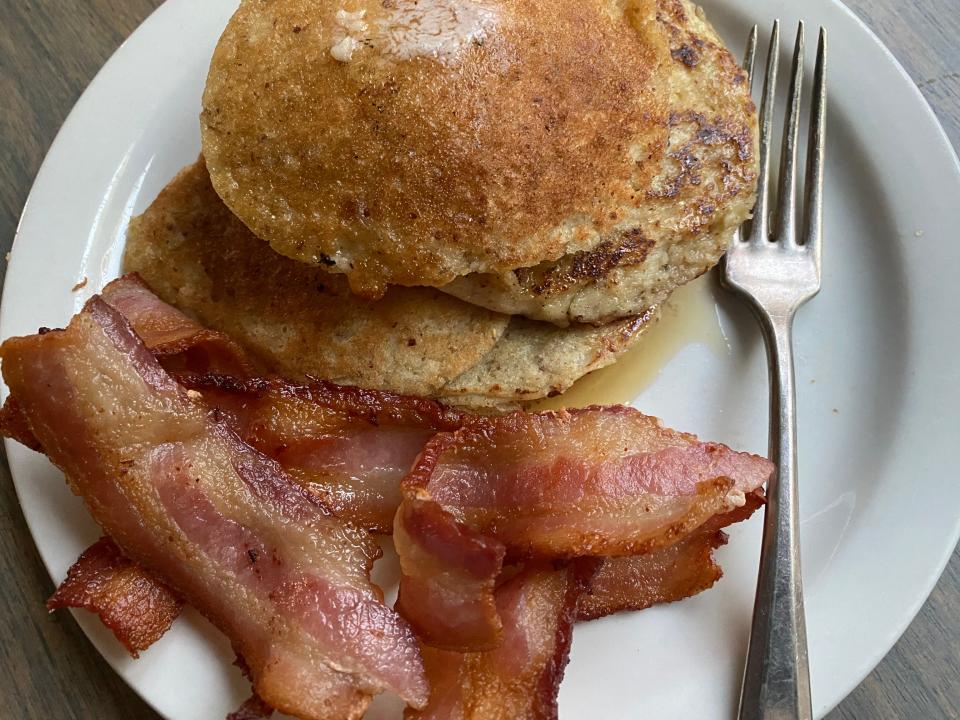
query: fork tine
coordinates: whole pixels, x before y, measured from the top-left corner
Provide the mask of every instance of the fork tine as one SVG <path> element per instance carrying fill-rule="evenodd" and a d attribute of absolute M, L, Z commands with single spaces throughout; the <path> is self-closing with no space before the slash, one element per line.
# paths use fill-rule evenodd
<path fill-rule="evenodd" d="M 794 246 L 797 242 L 796 216 L 797 212 L 796 194 L 797 172 L 797 144 L 799 133 L 799 121 L 803 84 L 805 40 L 805 28 L 802 20 L 799 24 L 795 47 L 788 99 L 788 109 L 784 129 L 778 195 L 777 219 L 774 228 L 774 236 L 777 241 L 788 246 Z"/>
<path fill-rule="evenodd" d="M 755 73 L 755 68 L 756 52 L 758 40 L 758 25 L 754 24 L 749 34 L 743 61 L 743 68 L 747 74 L 748 91 L 752 96 Z M 731 245 L 742 243 L 747 232 L 748 223 L 743 223 L 735 231 L 733 236 Z"/>
<path fill-rule="evenodd" d="M 744 57 L 743 68 L 747 73 L 748 79 L 748 88 L 752 94 L 753 84 L 755 73 L 755 66 L 756 52 L 758 41 L 758 25 L 754 25 L 751 30 L 749 36 Z"/>
<path fill-rule="evenodd" d="M 825 29 L 821 27 L 815 73 L 806 176 L 804 243 L 814 254 L 819 269 L 821 261 L 822 247 L 823 190 L 825 153 L 827 96 L 826 87 L 827 41 Z"/>
<path fill-rule="evenodd" d="M 770 43 L 760 116 L 760 168 L 758 182 L 759 187 L 758 198 L 751 227 L 750 242 L 756 244 L 768 241 L 769 237 L 770 173 L 770 157 L 779 55 L 780 35 L 780 21 L 775 20 Z"/>

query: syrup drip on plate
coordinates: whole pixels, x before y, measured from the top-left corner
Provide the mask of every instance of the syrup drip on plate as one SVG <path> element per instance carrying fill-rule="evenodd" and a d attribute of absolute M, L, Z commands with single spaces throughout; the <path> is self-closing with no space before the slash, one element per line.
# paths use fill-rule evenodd
<path fill-rule="evenodd" d="M 545 410 L 594 405 L 628 404 L 657 379 L 662 369 L 682 350 L 691 345 L 705 345 L 716 357 L 728 354 L 730 347 L 721 327 L 712 288 L 713 278 L 708 274 L 676 290 L 661 310 L 660 317 L 639 339 L 634 346 L 612 365 L 587 375 L 576 383 L 563 395 L 536 403 L 532 410 Z"/>

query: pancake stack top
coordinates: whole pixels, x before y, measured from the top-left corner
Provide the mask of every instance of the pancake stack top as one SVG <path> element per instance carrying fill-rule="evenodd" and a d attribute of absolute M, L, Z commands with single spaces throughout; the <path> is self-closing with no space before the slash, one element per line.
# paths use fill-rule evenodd
<path fill-rule="evenodd" d="M 735 228 L 750 215 L 756 188 L 756 114 L 745 75 L 697 8 L 683 0 L 601 1 L 531 0 L 244 0 L 220 40 L 211 65 L 201 119 L 204 163 L 186 172 L 132 228 L 126 268 L 139 271 L 166 300 L 229 332 L 283 371 L 483 405 L 502 406 L 562 392 L 578 377 L 611 361 L 633 342 L 671 291 L 717 264 Z"/>

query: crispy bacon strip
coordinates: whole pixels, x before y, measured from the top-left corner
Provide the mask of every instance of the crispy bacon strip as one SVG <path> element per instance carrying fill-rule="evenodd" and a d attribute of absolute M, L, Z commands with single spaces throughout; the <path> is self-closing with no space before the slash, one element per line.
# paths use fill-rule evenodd
<path fill-rule="evenodd" d="M 87 550 L 70 570 L 67 578 L 47 604 L 51 610 L 65 607 L 82 608 L 95 612 L 135 658 L 163 635 L 179 614 L 182 606 L 167 587 L 150 573 L 128 559 L 113 542 L 105 538 Z M 176 309 L 157 298 L 137 275 L 127 275 L 107 285 L 102 294 L 103 299 L 122 313 L 134 327 L 137 333 L 165 367 L 181 371 L 238 373 L 245 376 L 256 371 L 257 365 L 239 345 L 225 335 L 204 328 Z M 35 451 L 42 452 L 40 444 L 32 432 L 15 396 L 10 396 L 0 411 L 0 434 L 14 439 Z"/>
<path fill-rule="evenodd" d="M 15 397 L 9 396 L 0 411 L 0 433 L 5 437 L 16 440 L 30 449 L 38 452 L 42 452 L 40 445 L 29 426 L 23 411 Z"/>
<path fill-rule="evenodd" d="M 277 380 L 252 379 L 257 365 L 238 344 L 224 334 L 204 328 L 173 307 L 156 297 L 137 275 L 127 275 L 104 288 L 103 299 L 121 312 L 154 355 L 186 385 L 202 392 L 208 403 L 225 411 L 228 423 L 249 444 L 279 462 L 290 476 L 323 499 L 328 508 L 349 518 L 350 522 L 375 532 L 390 533 L 400 497 L 399 484 L 428 439 L 438 431 L 459 429 L 464 416 L 433 401 L 318 382 L 305 386 Z"/>
<path fill-rule="evenodd" d="M 159 299 L 137 274 L 129 274 L 110 283 L 102 290 L 101 298 L 124 316 L 144 343 L 167 370 L 179 372 L 208 373 L 218 372 L 243 377 L 257 375 L 258 365 L 235 341 L 224 334 L 203 327 L 175 308 Z M 33 450 L 42 452 L 39 442 L 30 429 L 16 398 L 9 397 L 0 412 L 0 432 Z"/>
<path fill-rule="evenodd" d="M 95 297 L 65 331 L 7 341 L 0 349 L 4 379 L 22 407 L 29 426 L 52 461 L 63 469 L 73 490 L 84 499 L 92 515 L 128 557 L 153 571 L 229 636 L 250 669 L 256 694 L 273 708 L 308 719 L 361 717 L 374 693 L 390 689 L 416 707 L 425 704 L 427 688 L 416 642 L 408 626 L 382 603 L 382 594 L 368 579 L 378 548 L 369 536 L 338 521 L 321 504 L 289 479 L 277 464 L 249 447 L 203 406 L 194 402 L 159 364 L 116 310 Z"/>
<path fill-rule="evenodd" d="M 360 526 L 378 533 L 390 533 L 400 497 L 399 483 L 426 442 L 438 430 L 454 430 L 462 424 L 462 415 L 433 401 L 328 384 L 294 385 L 277 380 L 247 379 L 256 364 L 228 337 L 201 327 L 178 310 L 158 299 L 135 274 L 110 283 L 105 289 L 103 298 L 127 317 L 136 332 L 164 366 L 176 370 L 178 376 L 203 393 L 206 400 L 227 412 L 226 418 L 248 443 L 280 462 L 291 476 L 323 500 L 327 507 Z M 113 600 L 119 607 L 109 608 L 110 597 L 102 593 L 99 576 L 80 574 L 74 578 L 71 597 L 98 597 L 100 604 L 94 611 L 104 617 L 127 618 L 131 627 L 113 628 L 118 637 L 138 632 L 133 623 L 142 623 L 144 631 L 168 621 L 168 607 L 156 605 L 157 617 L 128 617 L 126 607 L 137 601 L 135 597 Z M 0 433 L 42 452 L 14 396 L 0 409 Z M 131 587 L 147 588 L 156 578 L 118 553 L 113 568 L 106 568 L 107 556 L 99 557 L 99 573 L 123 574 Z M 80 578 L 89 578 L 90 587 L 82 591 L 76 584 Z M 153 592 L 161 597 L 167 590 L 160 583 Z M 213 371 L 241 373 L 233 376 L 213 375 Z"/>
<path fill-rule="evenodd" d="M 319 382 L 305 385 L 253 377 L 256 364 L 231 338 L 206 329 L 155 296 L 137 275 L 128 275 L 107 285 L 102 298 L 124 315 L 146 346 L 185 385 L 201 392 L 208 403 L 226 413 L 225 419 L 244 441 L 281 463 L 288 474 L 321 498 L 332 511 L 347 516 L 352 523 L 378 533 L 390 534 L 400 497 L 399 484 L 428 439 L 439 431 L 453 431 L 462 425 L 465 415 L 430 400 Z M 14 397 L 0 410 L 0 432 L 38 451 L 41 447 L 30 430 Z"/>
<path fill-rule="evenodd" d="M 49 611 L 64 608 L 82 608 L 95 613 L 134 657 L 158 640 L 169 628 L 181 611 L 182 603 L 170 589 L 158 579 L 127 558 L 116 544 L 109 538 L 102 538 L 84 553 L 70 570 L 67 577 L 47 603 Z"/>
<path fill-rule="evenodd" d="M 645 555 L 606 559 L 593 577 L 588 589 L 581 595 L 578 606 L 578 621 L 587 621 L 628 610 L 639 611 L 655 605 L 679 601 L 709 589 L 723 576 L 722 570 L 713 557 L 714 550 L 726 544 L 728 539 L 722 528 L 745 520 L 765 502 L 761 490 L 746 495 L 747 503 L 742 507 L 714 518 L 693 534 L 677 543 Z"/>
<path fill-rule="evenodd" d="M 378 533 L 389 534 L 400 499 L 400 482 L 429 438 L 439 430 L 452 430 L 462 425 L 462 415 L 433 401 L 318 383 L 300 386 L 277 380 L 248 380 L 212 375 L 180 375 L 188 386 L 202 391 L 205 401 L 223 411 L 225 420 L 250 445 L 279 461 L 287 473 L 348 522 Z M 169 592 L 153 575 L 125 558 L 119 550 L 114 555 L 99 557 L 98 573 L 122 575 L 131 588 L 131 598 L 103 594 L 100 576 L 82 572 L 71 580 L 72 596 L 97 598 L 99 605 L 70 604 L 96 611 L 121 641 L 142 629 L 144 643 L 153 627 L 171 623 L 178 613 L 164 605 L 142 606 L 143 616 L 128 615 L 128 607 L 140 601 L 132 595 L 134 588 L 145 589 L 156 583 L 153 593 L 160 597 Z M 40 449 L 13 397 L 0 414 L 0 430 L 4 435 L 32 442 Z M 91 584 L 84 591 L 77 586 L 83 578 Z M 133 652 L 147 650 L 148 643 L 129 650 Z M 106 620 L 116 623 L 126 619 L 127 626 L 116 627 Z M 112 558 L 116 565 L 111 568 L 105 565 Z"/>
<path fill-rule="evenodd" d="M 502 626 L 492 599 L 492 587 L 500 568 L 496 557 L 567 559 L 586 556 L 619 557 L 645 554 L 684 540 L 712 518 L 746 504 L 745 495 L 759 488 L 773 472 L 770 461 L 664 428 L 659 421 L 626 407 L 472 419 L 459 432 L 439 434 L 429 442 L 403 486 L 404 499 L 395 520 L 395 539 L 403 570 L 397 607 L 426 641 L 445 649 L 482 650 L 498 646 Z"/>
<path fill-rule="evenodd" d="M 394 536 L 401 567 L 401 585 L 396 608 L 409 619 L 422 641 L 433 647 L 455 651 L 463 649 L 490 650 L 500 645 L 500 619 L 494 596 L 495 586 L 504 562 L 505 548 L 499 541 L 489 538 L 463 524 L 450 522 L 446 513 L 437 504 L 404 502 L 398 510 Z M 429 617 L 418 608 L 443 608 L 443 614 Z"/>
<path fill-rule="evenodd" d="M 340 517 L 371 531 L 384 534 L 392 532 L 393 520 L 401 500 L 400 483 L 429 439 L 439 432 L 457 430 L 465 420 L 465 415 L 430 400 L 319 382 L 304 385 L 273 379 L 244 379 L 215 375 L 178 375 L 182 384 L 202 394 L 205 402 L 219 409 L 228 423 L 245 442 L 278 461 L 289 475 L 319 498 Z"/>
<path fill-rule="evenodd" d="M 110 283 L 102 291 L 102 299 L 121 313 L 146 345 L 166 369 L 173 371 L 216 372 L 243 377 L 257 375 L 258 365 L 243 348 L 225 334 L 203 327 L 175 308 L 159 299 L 137 274 L 129 274 Z"/>
<path fill-rule="evenodd" d="M 596 560 L 580 560 L 561 570 L 545 567 L 531 567 L 502 585 L 496 592 L 496 606 L 504 622 L 503 644 L 498 648 L 487 652 L 462 654 L 424 646 L 422 650 L 431 688 L 429 705 L 421 711 L 408 710 L 405 720 L 555 720 L 557 716 L 557 693 L 568 661 L 572 628 L 577 612 L 577 601 L 597 566 Z"/>

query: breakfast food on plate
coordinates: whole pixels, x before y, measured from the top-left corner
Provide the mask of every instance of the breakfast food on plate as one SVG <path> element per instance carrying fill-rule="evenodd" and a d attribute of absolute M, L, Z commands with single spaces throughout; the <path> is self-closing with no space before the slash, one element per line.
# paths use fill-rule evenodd
<path fill-rule="evenodd" d="M 175 593 L 154 575 L 128 558 L 111 538 L 102 538 L 85 552 L 70 569 L 66 578 L 46 604 L 48 609 L 79 608 L 93 612 L 135 658 L 163 636 L 180 613 L 183 603 Z"/>
<path fill-rule="evenodd" d="M 713 586 L 722 576 L 722 570 L 713 557 L 714 551 L 727 543 L 728 538 L 722 529 L 747 519 L 764 504 L 765 496 L 761 489 L 745 495 L 745 505 L 714 517 L 684 539 L 646 554 L 604 559 L 578 603 L 578 620 L 591 620 L 628 610 L 639 611 L 655 605 L 673 602 L 696 595 Z"/>
<path fill-rule="evenodd" d="M 305 718 L 358 717 L 374 695 L 389 688 L 414 706 L 424 706 L 429 692 L 415 638 L 406 623 L 382 602 L 382 593 L 368 577 L 380 549 L 366 533 L 342 521 L 287 476 L 278 464 L 246 445 L 164 370 L 117 310 L 95 297 L 65 330 L 6 341 L 0 351 L 4 380 L 18 399 L 32 431 L 49 458 L 60 467 L 97 522 L 130 557 L 159 575 L 175 592 L 219 627 L 229 638 L 250 674 L 256 694 L 274 708 Z"/>
<path fill-rule="evenodd" d="M 203 101 L 203 146 L 215 187 L 234 212 L 258 235 L 283 254 L 348 275 L 355 291 L 378 297 L 389 284 L 440 286 L 469 272 L 511 270 L 588 248 L 632 227 L 631 183 L 645 172 L 636 162 L 647 156 L 662 134 L 658 112 L 665 99 L 650 89 L 667 44 L 656 24 L 654 2 L 475 0 L 402 0 L 385 4 L 374 0 L 281 0 L 268 3 L 246 0 L 230 21 L 214 53 Z"/>
<path fill-rule="evenodd" d="M 761 501 L 756 489 L 771 472 L 767 461 L 664 429 L 654 420 L 627 408 L 512 415 L 493 420 L 446 410 L 434 402 L 324 384 L 297 386 L 282 381 L 211 374 L 216 367 L 251 368 L 238 344 L 201 327 L 155 297 L 137 279 L 125 277 L 91 300 L 66 330 L 9 340 L 0 349 L 5 380 L 11 389 L 1 429 L 52 457 L 112 540 L 103 540 L 82 556 L 61 589 L 59 605 L 95 609 L 133 653 L 144 649 L 170 625 L 182 600 L 197 607 L 231 637 L 257 691 L 249 709 L 275 707 L 305 718 L 359 717 L 373 692 L 392 689 L 416 708 L 439 700 L 425 691 L 429 681 L 441 691 L 450 676 L 432 666 L 425 682 L 403 622 L 382 605 L 367 573 L 378 551 L 361 527 L 371 507 L 388 503 L 386 487 L 400 477 L 388 471 L 391 443 L 408 454 L 428 429 L 451 428 L 428 441 L 403 488 L 398 544 L 402 559 L 410 536 L 432 561 L 417 567 L 418 581 L 439 584 L 456 596 L 491 600 L 483 618 L 500 638 L 540 638 L 523 660 L 523 678 L 542 680 L 536 707 L 553 708 L 572 615 L 585 618 L 674 599 L 702 590 L 717 578 L 711 552 L 720 527 L 745 518 Z M 343 492 L 335 508 L 286 466 L 349 476 L 354 492 Z M 482 656 L 464 655 L 457 671 L 465 679 L 505 672 L 494 641 Z M 420 641 L 463 649 L 461 629 L 435 620 Z M 477 594 L 468 577 L 478 566 L 477 548 L 496 560 L 493 579 Z M 494 702 L 480 685 L 463 684 L 459 702 Z M 498 717 L 509 717 L 523 693 L 501 697 Z M 100 582 L 118 577 L 117 590 L 92 596 Z M 622 510 L 603 517 L 589 510 L 605 502 Z M 573 500 L 579 486 L 581 515 L 556 504 Z M 420 600 L 437 610 L 444 600 L 420 590 Z M 541 497 L 526 484 L 537 480 L 555 494 Z M 408 585 L 400 606 L 406 613 L 416 606 Z M 559 575 L 537 574 L 537 562 L 550 562 Z M 659 559 L 624 558 L 632 553 L 667 553 Z M 511 563 L 498 590 L 496 580 L 505 557 Z M 466 493 L 455 507 L 457 476 Z M 359 637 L 338 627 L 370 628 Z M 594 606 L 581 608 L 578 601 L 589 596 Z M 561 563 L 577 560 L 565 575 Z M 575 568 L 589 561 L 590 573 Z"/>
<path fill-rule="evenodd" d="M 420 711 L 408 710 L 405 720 L 516 720 L 520 718 L 553 718 L 557 716 L 557 694 L 568 659 L 573 626 L 577 618 L 577 602 L 597 567 L 595 561 L 581 560 L 559 570 L 548 566 L 532 566 L 499 587 L 496 592 L 496 608 L 504 622 L 503 642 L 497 649 L 478 653 L 456 653 L 423 646 L 422 650 L 427 673 L 431 683 L 431 696 L 428 706 Z"/>
<path fill-rule="evenodd" d="M 276 710 L 307 720 L 359 720 L 376 694 L 389 691 L 407 703 L 406 720 L 554 720 L 574 623 L 687 598 L 711 587 L 723 575 L 713 552 L 728 540 L 723 530 L 761 508 L 773 466 L 768 460 L 666 428 L 656 419 L 624 406 L 503 414 L 534 400 L 562 393 L 581 376 L 613 362 L 642 335 L 671 291 L 713 267 L 755 200 L 757 119 L 746 78 L 699 9 L 685 0 L 241 0 L 214 53 L 203 99 L 201 160 L 182 171 L 129 227 L 122 277 L 103 288 L 64 329 L 5 341 L 0 351 L 9 397 L 0 412 L 0 433 L 50 457 L 105 533 L 77 561 L 47 606 L 94 611 L 134 657 L 155 643 L 189 604 L 227 635 L 254 692 L 232 720 L 268 717 Z M 383 543 L 394 542 L 399 560 L 399 595 L 393 610 L 370 575 Z"/>
<path fill-rule="evenodd" d="M 685 0 L 609 0 L 524 2 L 520 0 L 274 1 L 245 0 L 220 39 L 208 76 L 201 119 L 204 151 L 216 190 L 239 218 L 283 255 L 347 276 L 355 292 L 377 298 L 392 284 L 435 286 L 490 309 L 565 324 L 572 321 L 599 323 L 639 314 L 717 263 L 737 226 L 748 217 L 755 198 L 757 125 L 746 77 L 698 8 Z"/>
<path fill-rule="evenodd" d="M 667 133 L 650 156 L 642 161 L 651 171 L 645 175 L 647 185 L 635 188 L 642 207 L 637 227 L 591 249 L 567 255 L 556 261 L 499 273 L 472 274 L 453 281 L 443 289 L 465 300 L 499 311 L 564 324 L 568 322 L 603 322 L 637 313 L 663 302 L 675 288 L 696 278 L 717 264 L 730 242 L 734 231 L 749 217 L 754 203 L 757 174 L 757 117 L 745 74 L 700 11 L 685 0 L 660 1 L 657 21 L 669 47 L 656 77 L 670 92 L 661 116 Z"/>
<path fill-rule="evenodd" d="M 582 375 L 611 363 L 638 339 L 651 320 L 652 312 L 599 327 L 580 325 L 564 329 L 497 313 L 460 301 L 435 289 L 392 287 L 380 301 L 363 300 L 351 293 L 343 277 L 280 256 L 252 235 L 215 194 L 202 160 L 179 174 L 144 213 L 131 221 L 124 261 L 126 271 L 138 273 L 163 298 L 211 327 L 230 334 L 267 367 L 291 378 L 317 377 L 345 384 L 439 398 L 461 405 L 502 408 L 563 392 Z"/>
<path fill-rule="evenodd" d="M 583 375 L 612 364 L 639 340 L 643 332 L 657 319 L 656 311 L 650 309 L 642 315 L 615 321 L 601 326 L 578 325 L 562 328 L 546 323 L 514 317 L 494 347 L 476 365 L 445 385 L 439 398 L 445 402 L 465 407 L 502 409 L 561 394 L 572 386 Z"/>
<path fill-rule="evenodd" d="M 643 555 L 681 541 L 712 520 L 746 504 L 746 495 L 759 491 L 773 469 L 767 460 L 664 428 L 656 419 L 623 407 L 473 419 L 454 433 L 439 433 L 427 444 L 402 486 L 404 499 L 396 515 L 394 535 L 402 572 L 397 607 L 426 643 L 445 649 L 484 650 L 499 645 L 502 627 L 492 596 L 506 557 L 563 560 L 580 557 L 619 557 Z"/>
<path fill-rule="evenodd" d="M 277 378 L 267 379 L 254 375 L 251 357 L 227 336 L 205 329 L 176 309 L 158 299 L 137 276 L 126 276 L 107 285 L 101 299 L 122 313 L 153 356 L 189 391 L 215 409 L 226 426 L 247 444 L 275 460 L 292 479 L 336 513 L 348 512 L 351 523 L 372 532 L 390 534 L 400 498 L 400 483 L 427 442 L 436 432 L 461 428 L 467 416 L 432 400 L 337 386 L 322 381 L 300 384 Z M 32 448 L 42 451 L 42 445 L 32 434 L 16 395 L 2 408 L 2 431 Z M 241 374 L 219 374 L 238 367 Z"/>
<path fill-rule="evenodd" d="M 206 325 L 228 333 L 269 365 L 291 377 L 312 377 L 420 395 L 435 395 L 442 387 L 481 360 L 504 333 L 511 318 L 460 301 L 434 289 L 393 287 L 381 301 L 367 301 L 353 295 L 343 278 L 280 256 L 259 240 L 234 216 L 215 193 L 202 160 L 176 177 L 143 215 L 131 221 L 124 261 L 126 271 L 138 273 L 163 299 L 198 318 Z"/>

